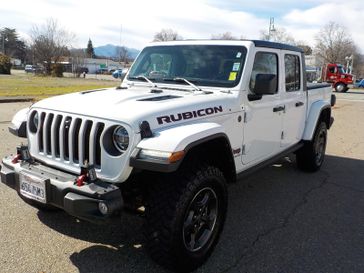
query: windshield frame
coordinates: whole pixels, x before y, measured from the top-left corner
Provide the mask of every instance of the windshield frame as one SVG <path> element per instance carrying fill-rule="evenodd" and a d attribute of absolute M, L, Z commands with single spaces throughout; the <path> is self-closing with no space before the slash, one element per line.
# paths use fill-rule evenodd
<path fill-rule="evenodd" d="M 145 82 L 135 77 L 144 76 L 156 83 L 169 85 L 172 83 L 176 85 L 189 85 L 185 82 L 181 81 L 171 81 L 171 79 L 178 78 L 183 78 L 198 86 L 204 87 L 225 88 L 232 88 L 239 85 L 242 77 L 246 61 L 248 50 L 246 46 L 242 44 L 184 44 L 160 45 L 146 46 L 138 56 L 130 69 L 126 79 L 133 82 Z M 146 70 L 145 74 L 141 73 L 143 67 L 149 62 L 149 66 L 153 65 L 152 60 L 153 54 L 158 55 L 171 55 L 170 67 L 168 73 L 164 71 L 150 71 Z M 186 70 L 190 70 L 196 66 L 202 67 L 208 71 L 214 68 L 220 72 L 224 73 L 223 79 L 217 77 L 217 71 L 213 73 L 206 73 L 205 77 L 199 77 L 193 73 L 187 74 Z M 185 71 L 179 73 L 171 72 L 172 66 L 177 67 L 183 63 Z M 208 66 L 208 62 L 217 64 L 216 67 L 212 65 Z M 150 72 L 156 72 L 154 75 Z M 149 70 L 151 68 L 147 66 Z"/>

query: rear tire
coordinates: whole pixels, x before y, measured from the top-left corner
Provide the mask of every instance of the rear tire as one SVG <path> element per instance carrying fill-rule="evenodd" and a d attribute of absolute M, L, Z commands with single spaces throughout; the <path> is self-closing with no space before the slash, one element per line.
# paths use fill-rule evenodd
<path fill-rule="evenodd" d="M 212 252 L 217 242 L 225 221 L 227 206 L 227 190 L 225 178 L 220 170 L 213 166 L 202 165 L 197 167 L 184 170 L 172 175 L 168 175 L 158 182 L 153 185 L 149 195 L 148 203 L 146 207 L 146 224 L 145 231 L 147 247 L 152 258 L 161 265 L 173 270 L 181 272 L 189 272 L 195 269 L 205 262 Z"/>
<path fill-rule="evenodd" d="M 302 148 L 296 152 L 296 157 L 297 165 L 299 169 L 310 172 L 314 172 L 320 169 L 321 165 L 322 165 L 324 160 L 327 140 L 327 128 L 326 123 L 321 121 L 316 128 L 314 136 L 312 141 L 306 142 Z"/>

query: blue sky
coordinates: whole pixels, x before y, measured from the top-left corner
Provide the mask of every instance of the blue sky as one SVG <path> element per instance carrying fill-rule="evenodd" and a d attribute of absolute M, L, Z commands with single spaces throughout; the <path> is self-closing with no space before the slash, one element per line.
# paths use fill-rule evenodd
<path fill-rule="evenodd" d="M 16 28 L 24 38 L 28 39 L 32 25 L 44 23 L 50 17 L 57 19 L 59 24 L 76 35 L 77 39 L 73 43 L 73 47 L 85 47 L 90 36 L 95 46 L 110 44 L 119 44 L 140 49 L 153 39 L 153 35 L 163 28 L 171 28 L 175 30 L 185 39 L 211 38 L 211 35 L 226 32 L 230 32 L 237 37 L 243 36 L 249 39 L 259 39 L 261 30 L 268 30 L 270 17 L 275 17 L 275 27 L 283 28 L 297 40 L 302 41 L 312 46 L 315 44 L 315 36 L 324 25 L 330 21 L 334 21 L 346 27 L 359 48 L 364 54 L 364 24 L 362 18 L 364 14 L 364 6 L 360 0 L 308 0 L 304 1 L 286 0 L 240 0 L 185 0 L 181 1 L 165 0 L 104 1 L 84 0 L 24 0 L 10 1 L 2 0 L 0 7 L 0 27 L 9 27 Z"/>

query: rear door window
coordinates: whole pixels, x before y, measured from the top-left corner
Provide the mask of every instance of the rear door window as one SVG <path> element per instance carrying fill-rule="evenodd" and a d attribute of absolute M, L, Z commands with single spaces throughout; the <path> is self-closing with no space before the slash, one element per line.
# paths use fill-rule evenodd
<path fill-rule="evenodd" d="M 298 55 L 288 54 L 286 54 L 284 58 L 285 68 L 285 88 L 287 92 L 297 91 L 301 89 L 301 83 L 300 74 L 301 76 L 300 69 L 300 59 Z"/>

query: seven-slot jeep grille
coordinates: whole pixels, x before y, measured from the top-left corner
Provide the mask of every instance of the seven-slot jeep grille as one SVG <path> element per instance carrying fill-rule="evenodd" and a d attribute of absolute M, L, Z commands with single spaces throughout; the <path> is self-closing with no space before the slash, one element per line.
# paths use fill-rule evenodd
<path fill-rule="evenodd" d="M 39 124 L 35 134 L 37 146 L 37 150 L 40 155 L 46 156 L 59 161 L 73 165 L 83 166 L 86 161 L 94 165 L 96 169 L 101 169 L 101 135 L 105 128 L 105 123 L 81 117 L 75 117 L 70 115 L 38 111 Z"/>

